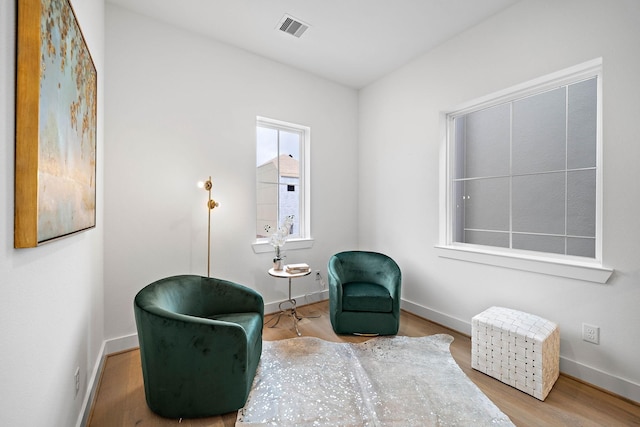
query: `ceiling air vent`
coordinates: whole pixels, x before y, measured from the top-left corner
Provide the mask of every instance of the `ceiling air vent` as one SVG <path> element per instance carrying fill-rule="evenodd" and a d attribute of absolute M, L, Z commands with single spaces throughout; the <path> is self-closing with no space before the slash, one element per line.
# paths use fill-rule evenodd
<path fill-rule="evenodd" d="M 279 30 L 299 38 L 310 26 L 295 18 L 289 15 L 285 14 L 281 20 L 277 27 Z"/>

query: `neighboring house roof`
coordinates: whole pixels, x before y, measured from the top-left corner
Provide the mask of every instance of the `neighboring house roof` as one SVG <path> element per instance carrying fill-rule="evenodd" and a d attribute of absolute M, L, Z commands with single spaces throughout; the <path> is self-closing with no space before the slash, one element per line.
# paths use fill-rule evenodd
<path fill-rule="evenodd" d="M 286 177 L 299 178 L 300 175 L 299 170 L 299 161 L 294 158 L 291 155 L 283 154 L 279 156 L 274 158 L 258 167 L 262 168 L 267 165 L 273 165 L 277 169 L 279 169 L 280 176 Z"/>

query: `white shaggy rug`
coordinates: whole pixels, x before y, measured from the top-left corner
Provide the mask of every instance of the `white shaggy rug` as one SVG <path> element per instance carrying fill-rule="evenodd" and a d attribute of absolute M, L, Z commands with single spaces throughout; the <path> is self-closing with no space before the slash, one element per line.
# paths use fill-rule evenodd
<path fill-rule="evenodd" d="M 238 413 L 236 427 L 269 426 L 341 426 L 345 427 L 380 426 L 513 426 L 509 418 L 496 407 L 463 372 L 450 354 L 449 347 L 454 338 L 445 334 L 415 338 L 399 336 L 374 338 L 366 342 L 356 344 L 328 342 L 317 338 L 303 337 L 277 341 L 264 341 L 261 361 L 246 405 Z"/>

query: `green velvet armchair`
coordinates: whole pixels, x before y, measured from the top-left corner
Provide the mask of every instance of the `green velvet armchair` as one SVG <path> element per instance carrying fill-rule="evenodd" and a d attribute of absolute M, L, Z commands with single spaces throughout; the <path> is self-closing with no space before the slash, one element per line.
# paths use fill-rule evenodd
<path fill-rule="evenodd" d="M 139 291 L 134 300 L 134 311 L 138 334 L 146 399 L 150 409 L 161 416 L 169 418 L 192 418 L 213 416 L 237 410 L 245 404 L 261 357 L 264 304 L 262 296 L 254 290 L 229 281 L 192 275 L 181 275 L 162 279 L 151 284 Z"/>
<path fill-rule="evenodd" d="M 328 264 L 329 295 L 330 303 L 330 319 L 334 331 L 339 334 L 367 334 L 390 335 L 398 334 L 400 315 L 401 271 L 395 261 L 386 255 L 377 252 L 357 251 L 348 251 L 336 254 L 331 257 Z"/>

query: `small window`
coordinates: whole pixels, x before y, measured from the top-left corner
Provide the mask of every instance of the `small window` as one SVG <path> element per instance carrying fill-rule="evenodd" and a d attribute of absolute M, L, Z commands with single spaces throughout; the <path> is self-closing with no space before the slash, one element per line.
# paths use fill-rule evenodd
<path fill-rule="evenodd" d="M 292 216 L 294 221 L 290 232 L 290 238 L 307 238 L 309 234 L 308 207 L 308 160 L 309 128 L 289 123 L 263 118 L 258 118 L 256 128 L 256 185 L 257 203 L 256 240 L 269 238 L 280 226 L 286 217 Z"/>
<path fill-rule="evenodd" d="M 578 67 L 471 103 L 446 115 L 448 164 L 447 171 L 447 245 L 471 245 L 506 251 L 542 252 L 547 255 L 600 259 L 600 159 L 600 76 L 601 62 L 583 67 Z"/>

